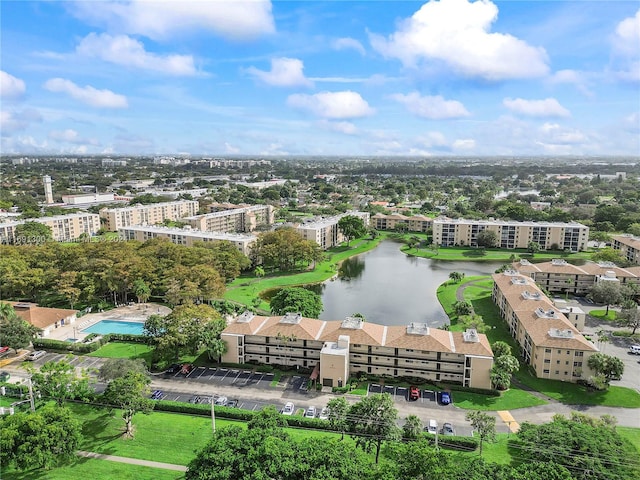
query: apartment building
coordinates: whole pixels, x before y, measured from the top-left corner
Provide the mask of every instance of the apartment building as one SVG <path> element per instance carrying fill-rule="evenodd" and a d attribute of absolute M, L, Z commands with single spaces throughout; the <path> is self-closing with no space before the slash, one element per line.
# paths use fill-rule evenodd
<path fill-rule="evenodd" d="M 110 231 L 118 231 L 121 227 L 125 227 L 141 225 L 155 225 L 160 224 L 166 220 L 177 221 L 187 217 L 195 215 L 198 211 L 199 205 L 198 201 L 192 200 L 178 200 L 180 201 L 166 202 L 143 205 L 134 205 L 126 207 L 101 209 L 99 213 L 101 218 L 105 219 L 105 228 Z"/>
<path fill-rule="evenodd" d="M 532 263 L 525 259 L 512 263 L 513 269 L 532 278 L 540 287 L 551 293 L 567 293 L 577 295 L 586 295 L 593 286 L 602 281 L 611 281 L 623 284 L 637 284 L 640 288 L 640 267 L 621 268 L 610 262 L 588 262 L 580 266 L 569 263 L 564 259 L 554 259 L 548 262 L 538 263 Z"/>
<path fill-rule="evenodd" d="M 247 234 L 236 234 L 220 232 L 204 232 L 196 230 L 157 226 L 131 226 L 118 228 L 120 238 L 127 240 L 136 240 L 142 242 L 156 238 L 162 238 L 170 240 L 173 243 L 186 246 L 192 246 L 196 242 L 212 242 L 227 241 L 232 243 L 239 251 L 245 255 L 249 255 L 251 246 L 255 242 L 257 237 Z"/>
<path fill-rule="evenodd" d="M 380 230 L 395 230 L 399 228 L 405 228 L 409 231 L 426 233 L 428 229 L 432 228 L 434 219 L 421 215 L 406 216 L 398 213 L 386 215 L 381 213 L 377 213 L 371 217 L 371 227 Z"/>
<path fill-rule="evenodd" d="M 0 243 L 41 243 L 40 239 L 25 239 L 17 238 L 15 232 L 16 226 L 29 222 L 37 222 L 48 226 L 51 230 L 53 240 L 62 242 L 77 240 L 81 235 L 85 233 L 90 236 L 96 235 L 100 227 L 100 217 L 96 214 L 92 214 L 83 212 L 70 214 L 13 221 L 0 224 Z"/>
<path fill-rule="evenodd" d="M 414 377 L 436 382 L 456 383 L 469 387 L 491 389 L 490 371 L 493 364 L 493 354 L 486 336 L 473 330 L 465 332 L 452 332 L 431 328 L 421 323 L 412 323 L 406 326 L 385 326 L 350 317 L 342 321 L 327 321 L 302 317 L 298 312 L 280 316 L 265 317 L 246 312 L 230 323 L 220 336 L 227 342 L 228 350 L 223 356 L 222 361 L 232 363 L 243 363 L 272 364 L 313 369 L 311 379 L 317 379 L 325 386 L 342 386 L 352 376 L 361 372 L 374 375 Z"/>
<path fill-rule="evenodd" d="M 629 235 L 612 236 L 612 246 L 615 250 L 619 250 L 626 260 L 634 264 L 640 264 L 640 238 Z"/>
<path fill-rule="evenodd" d="M 337 215 L 313 222 L 303 223 L 296 228 L 297 231 L 304 239 L 314 241 L 324 250 L 338 245 L 346 240 L 344 236 L 338 227 L 338 223 L 340 219 L 346 216 L 356 216 L 362 219 L 367 228 L 370 223 L 370 217 L 368 212 L 351 211 L 343 214 Z"/>
<path fill-rule="evenodd" d="M 589 230 L 587 226 L 577 223 L 547 222 L 524 222 L 493 220 L 477 220 L 441 218 L 433 219 L 433 231 L 434 243 L 443 246 L 478 246 L 477 235 L 484 230 L 495 231 L 498 241 L 497 247 L 508 249 L 526 249 L 531 241 L 539 244 L 542 250 L 555 249 L 573 251 L 583 251 L 587 246 Z"/>
<path fill-rule="evenodd" d="M 582 335 L 573 323 L 544 294 L 531 278 L 511 270 L 493 275 L 494 285 L 492 297 L 499 309 L 501 317 L 507 324 L 509 331 L 520 347 L 523 360 L 533 368 L 537 377 L 572 382 L 594 375 L 587 365 L 590 356 L 599 350 Z M 567 311 L 570 315 L 575 312 Z"/>
<path fill-rule="evenodd" d="M 259 226 L 270 225 L 274 223 L 274 208 L 270 205 L 253 205 L 244 207 L 230 209 L 189 217 L 185 217 L 183 220 L 189 223 L 192 228 L 204 231 L 229 232 L 252 232 Z"/>

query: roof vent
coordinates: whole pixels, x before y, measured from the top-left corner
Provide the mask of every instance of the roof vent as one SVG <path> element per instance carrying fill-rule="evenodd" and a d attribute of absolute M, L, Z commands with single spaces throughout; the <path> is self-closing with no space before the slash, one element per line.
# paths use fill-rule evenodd
<path fill-rule="evenodd" d="M 464 341 L 466 342 L 477 343 L 480 341 L 479 336 L 476 329 L 467 329 L 463 334 Z"/>
<path fill-rule="evenodd" d="M 248 311 L 244 311 L 241 315 L 239 315 L 236 321 L 240 323 L 247 323 L 251 321 L 255 316 L 252 312 Z"/>
<path fill-rule="evenodd" d="M 565 259 L 552 259 L 551 264 L 555 266 L 560 266 L 567 265 L 567 263 Z"/>
<path fill-rule="evenodd" d="M 342 321 L 341 328 L 352 329 L 362 329 L 364 322 L 363 318 L 357 317 L 352 317 L 351 316 L 344 318 L 346 319 Z"/>
<path fill-rule="evenodd" d="M 563 329 L 551 328 L 548 333 L 551 337 L 556 338 L 560 338 L 569 339 L 574 338 L 574 334 L 572 330 L 568 329 Z"/>
<path fill-rule="evenodd" d="M 282 318 L 279 323 L 290 324 L 299 324 L 302 317 L 301 313 L 293 313 L 289 312 L 291 313 L 286 313 Z"/>
<path fill-rule="evenodd" d="M 413 322 L 408 325 L 406 330 L 407 334 L 412 335 L 429 335 L 429 328 L 428 324 L 424 323 L 417 323 Z"/>

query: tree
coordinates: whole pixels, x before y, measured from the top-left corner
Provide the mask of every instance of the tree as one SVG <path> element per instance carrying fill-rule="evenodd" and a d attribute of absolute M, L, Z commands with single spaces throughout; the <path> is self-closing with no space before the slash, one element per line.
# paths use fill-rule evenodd
<path fill-rule="evenodd" d="M 367 230 L 365 225 L 363 219 L 357 216 L 351 215 L 346 215 L 338 220 L 338 227 L 339 229 L 347 239 L 347 246 L 349 246 L 351 240 L 358 237 L 363 236 Z"/>
<path fill-rule="evenodd" d="M 13 465 L 20 470 L 30 470 L 40 468 L 50 469 L 68 462 L 75 458 L 81 437 L 81 426 L 79 422 L 68 408 L 48 405 L 34 412 L 22 412 L 7 416 L 0 421 L 0 463 L 4 470 L 9 466 Z"/>
<path fill-rule="evenodd" d="M 511 355 L 512 349 L 511 351 L 511 346 L 507 343 L 503 341 L 495 341 L 491 346 L 494 354 L 494 358 L 498 358 L 504 355 Z"/>
<path fill-rule="evenodd" d="M 398 412 L 394 405 L 392 397 L 386 393 L 381 394 L 375 394 L 365 397 L 360 401 L 350 407 L 347 422 L 349 429 L 356 441 L 356 445 L 363 448 L 366 452 L 370 452 L 373 445 L 376 447 L 376 463 L 378 463 L 381 445 L 383 441 L 395 439 L 399 437 L 399 429 L 396 424 L 398 415 Z"/>
<path fill-rule="evenodd" d="M 9 304 L 4 302 L 0 302 L 0 344 L 3 346 L 8 346 L 18 352 L 18 349 L 25 348 L 31 343 L 31 341 L 40 330 L 36 327 L 30 324 L 18 316 L 15 312 L 14 308 Z"/>
<path fill-rule="evenodd" d="M 123 410 L 122 415 L 125 425 L 123 435 L 133 439 L 133 430 L 132 419 L 136 413 L 148 413 L 153 410 L 153 400 L 149 399 L 150 389 L 149 385 L 151 381 L 147 375 L 139 372 L 129 372 L 123 377 L 119 377 L 112 380 L 108 385 L 103 395 L 106 402 L 113 406 Z"/>
<path fill-rule="evenodd" d="M 482 333 L 486 331 L 488 327 L 484 322 L 482 316 L 475 313 L 471 313 L 471 314 L 459 316 L 458 323 L 464 330 L 469 329 L 475 329 L 477 332 Z"/>
<path fill-rule="evenodd" d="M 58 406 L 62 406 L 67 399 L 88 399 L 92 394 L 88 381 L 88 377 L 85 372 L 79 379 L 76 375 L 75 367 L 69 363 L 68 359 L 64 359 L 59 361 L 49 361 L 45 363 L 37 370 L 31 365 L 26 367 L 31 376 L 34 387 L 37 390 L 46 398 L 51 398 L 55 400 Z"/>
<path fill-rule="evenodd" d="M 418 416 L 414 415 L 408 415 L 402 428 L 403 432 L 403 437 L 410 439 L 416 439 L 422 433 L 423 427 L 422 422 Z"/>
<path fill-rule="evenodd" d="M 39 222 L 26 221 L 25 223 L 17 225 L 14 230 L 15 234 L 15 240 L 17 244 L 42 244 L 53 240 L 51 227 Z"/>
<path fill-rule="evenodd" d="M 337 397 L 330 400 L 327 405 L 328 411 L 328 421 L 331 429 L 342 433 L 341 441 L 344 439 L 344 433 L 348 426 L 346 420 L 349 409 L 349 405 L 344 397 Z"/>
<path fill-rule="evenodd" d="M 623 298 L 619 282 L 609 281 L 604 280 L 598 282 L 591 288 L 589 294 L 587 295 L 593 302 L 600 304 L 606 304 L 606 314 L 608 314 L 610 305 L 615 305 L 622 301 Z"/>
<path fill-rule="evenodd" d="M 619 250 L 616 250 L 611 247 L 608 247 L 601 249 L 591 255 L 591 260 L 595 262 L 612 262 L 619 266 L 623 266 L 627 264 L 627 260 L 626 259 Z"/>
<path fill-rule="evenodd" d="M 603 375 L 607 384 L 609 384 L 612 379 L 620 379 L 624 371 L 624 363 L 619 358 L 599 353 L 594 353 L 589 358 L 587 364 L 591 370 L 592 370 L 598 375 Z"/>
<path fill-rule="evenodd" d="M 494 442 L 496 437 L 496 418 L 493 416 L 480 411 L 475 411 L 471 412 L 468 412 L 466 416 L 466 420 L 469 421 L 474 430 L 478 435 L 480 439 L 480 457 L 482 454 L 484 440 Z"/>
<path fill-rule="evenodd" d="M 495 248 L 498 244 L 498 240 L 497 233 L 492 230 L 485 229 L 478 233 L 476 239 L 477 245 L 481 247 L 490 248 Z"/>
<path fill-rule="evenodd" d="M 271 313 L 275 315 L 283 315 L 287 313 L 299 312 L 305 317 L 314 318 L 318 318 L 323 309 L 322 302 L 319 295 L 309 290 L 299 287 L 289 287 L 281 289 L 271 300 L 270 303 Z"/>
<path fill-rule="evenodd" d="M 541 250 L 541 246 L 538 242 L 530 241 L 527 245 L 527 251 L 530 253 L 532 257 Z"/>
<path fill-rule="evenodd" d="M 454 271 L 453 271 L 449 273 L 449 278 L 453 283 L 457 283 L 461 282 L 465 275 L 465 274 L 460 272 Z"/>
<path fill-rule="evenodd" d="M 640 327 L 640 310 L 634 303 L 625 306 L 628 308 L 623 308 L 619 314 L 617 318 L 620 324 L 628 328 L 632 328 L 632 335 L 636 334 L 636 330 Z"/>
<path fill-rule="evenodd" d="M 128 373 L 133 372 L 145 374 L 148 374 L 147 365 L 143 359 L 115 358 L 109 358 L 103 363 L 98 372 L 98 377 L 100 381 L 107 382 L 111 381 L 117 378 L 125 377 Z"/>
<path fill-rule="evenodd" d="M 512 374 L 519 369 L 519 363 L 517 358 L 509 354 L 504 354 L 494 358 L 494 364 L 491 371 L 490 378 L 498 390 L 505 390 L 509 388 Z"/>
<path fill-rule="evenodd" d="M 151 295 L 151 289 L 147 283 L 142 279 L 136 279 L 133 283 L 133 292 L 136 296 L 138 300 L 138 303 L 144 303 L 148 300 Z"/>
<path fill-rule="evenodd" d="M 469 315 L 473 312 L 473 308 L 470 302 L 466 301 L 457 301 L 453 303 L 453 309 L 454 313 L 458 316 Z"/>
<path fill-rule="evenodd" d="M 58 282 L 58 289 L 59 293 L 65 297 L 69 303 L 71 309 L 73 309 L 80 296 L 82 292 L 81 289 L 75 286 L 78 279 L 78 272 L 72 271 L 61 272 Z"/>

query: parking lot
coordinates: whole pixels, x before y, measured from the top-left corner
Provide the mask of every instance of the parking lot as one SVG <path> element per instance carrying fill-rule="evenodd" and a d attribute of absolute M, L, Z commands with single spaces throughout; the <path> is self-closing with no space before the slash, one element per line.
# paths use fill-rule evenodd
<path fill-rule="evenodd" d="M 269 389 L 273 380 L 275 377 L 273 373 L 252 372 L 247 370 L 227 368 L 196 367 L 188 373 L 179 372 L 175 373 L 165 373 L 161 375 L 166 378 L 185 379 L 209 384 L 213 383 L 226 386 L 247 387 Z"/>

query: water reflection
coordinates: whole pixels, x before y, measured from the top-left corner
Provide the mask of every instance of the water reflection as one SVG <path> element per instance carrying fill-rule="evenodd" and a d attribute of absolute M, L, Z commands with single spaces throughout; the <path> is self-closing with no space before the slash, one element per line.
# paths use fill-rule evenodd
<path fill-rule="evenodd" d="M 360 256 L 358 256 L 349 258 L 342 262 L 338 272 L 338 279 L 347 281 L 357 279 L 362 276 L 365 268 L 365 263 Z"/>

